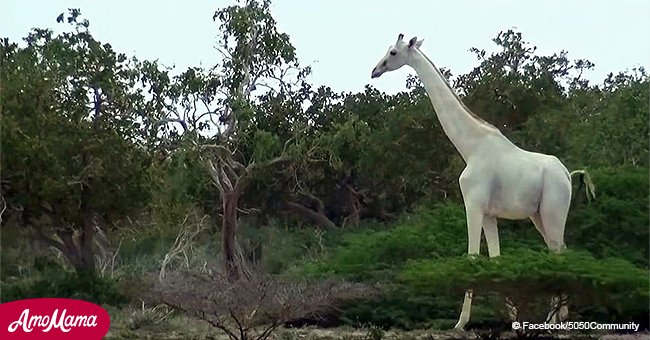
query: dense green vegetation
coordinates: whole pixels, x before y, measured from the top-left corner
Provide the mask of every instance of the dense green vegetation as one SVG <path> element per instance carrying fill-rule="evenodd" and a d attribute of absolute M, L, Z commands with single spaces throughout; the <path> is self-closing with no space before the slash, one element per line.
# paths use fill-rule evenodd
<path fill-rule="evenodd" d="M 538 314 L 527 318 L 544 316 L 537 308 L 545 309 L 553 292 L 572 292 L 572 305 L 577 318 L 606 322 L 621 322 L 632 319 L 642 323 L 647 318 L 650 283 L 648 276 L 648 231 L 646 227 L 648 196 L 642 193 L 624 202 L 620 199 L 636 190 L 644 191 L 650 184 L 645 169 L 610 168 L 593 172 L 595 181 L 601 184 L 597 202 L 575 204 L 571 212 L 566 235 L 569 251 L 561 256 L 554 255 L 546 250 L 542 240 L 530 223 L 503 223 L 500 233 L 503 255 L 497 259 L 480 258 L 473 261 L 463 256 L 467 248 L 464 209 L 459 204 L 447 203 L 422 207 L 396 221 L 390 228 L 379 230 L 364 230 L 349 233 L 326 257 L 304 263 L 295 268 L 300 275 L 308 274 L 317 277 L 341 276 L 349 279 L 378 281 L 388 285 L 390 293 L 383 299 L 370 301 L 366 304 L 356 303 L 345 312 L 344 317 L 372 323 L 411 328 L 443 325 L 451 328 L 457 316 L 458 300 L 468 286 L 486 294 L 477 309 L 478 323 L 495 322 L 494 316 L 506 312 L 501 302 L 505 296 L 516 297 Z M 626 225 L 634 225 L 627 233 L 623 231 Z M 617 221 L 614 230 L 608 221 Z"/>
<path fill-rule="evenodd" d="M 442 130 L 420 81 L 409 77 L 405 91 L 390 96 L 370 86 L 360 93 L 336 93 L 326 86 L 315 88 L 306 80 L 311 68 L 300 65 L 288 35 L 278 32 L 267 1 L 246 0 L 235 6 L 218 9 L 214 18 L 220 29 L 221 62 L 208 69 L 195 67 L 177 72 L 159 64 L 114 51 L 109 42 L 98 42 L 78 9 L 61 14 L 56 21 L 69 29 L 58 35 L 47 29 L 33 29 L 21 43 L 4 39 L 0 45 L 0 80 L 2 207 L 1 301 L 40 296 L 77 297 L 116 307 L 137 304 L 164 271 L 223 272 L 232 283 L 262 272 L 289 278 L 336 279 L 380 284 L 382 294 L 349 303 L 327 316 L 328 324 L 371 323 L 382 327 L 419 328 L 450 328 L 458 317 L 464 289 L 474 287 L 478 293 L 470 327 L 493 326 L 507 321 L 503 299 L 511 296 L 528 319 L 544 317 L 550 297 L 559 291 L 569 293 L 571 319 L 607 322 L 640 322 L 648 328 L 650 234 L 649 217 L 649 146 L 650 81 L 643 67 L 611 74 L 597 85 L 582 78 L 595 65 L 584 59 L 571 60 L 567 51 L 543 56 L 515 30 L 499 32 L 493 41 L 499 48 L 494 54 L 473 48 L 479 64 L 467 75 L 444 71 L 467 106 L 525 149 L 557 155 L 570 169 L 587 168 L 596 184 L 596 199 L 588 202 L 577 183 L 566 229 L 567 253 L 552 255 L 530 221 L 499 221 L 502 257 L 468 259 L 465 216 L 457 180 L 464 164 Z"/>

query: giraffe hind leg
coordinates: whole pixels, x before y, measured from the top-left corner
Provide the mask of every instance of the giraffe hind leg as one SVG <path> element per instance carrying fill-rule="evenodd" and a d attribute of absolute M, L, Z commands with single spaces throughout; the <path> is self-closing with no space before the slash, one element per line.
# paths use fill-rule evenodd
<path fill-rule="evenodd" d="M 564 242 L 564 234 L 566 221 L 570 204 L 571 195 L 570 191 L 560 190 L 557 186 L 553 186 L 549 189 L 545 188 L 542 197 L 538 219 L 535 217 L 531 218 L 536 225 L 541 222 L 541 229 L 543 229 L 547 246 L 554 253 L 559 254 L 566 250 L 566 246 Z M 568 307 L 566 294 L 560 294 L 553 297 L 551 303 L 551 310 L 547 318 L 547 322 L 556 323 L 562 322 L 568 319 Z"/>

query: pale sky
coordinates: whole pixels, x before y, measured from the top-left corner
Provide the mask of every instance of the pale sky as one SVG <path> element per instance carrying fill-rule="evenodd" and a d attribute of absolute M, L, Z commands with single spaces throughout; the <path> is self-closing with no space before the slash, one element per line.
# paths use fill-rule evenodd
<path fill-rule="evenodd" d="M 415 36 L 425 41 L 421 49 L 437 66 L 448 68 L 456 75 L 467 72 L 479 63 L 468 49 L 472 47 L 492 49 L 494 45 L 491 40 L 500 31 L 515 28 L 522 33 L 525 40 L 537 46 L 540 53 L 550 53 L 568 50 L 570 59 L 585 58 L 596 64 L 596 68 L 586 76 L 599 84 L 609 72 L 617 72 L 639 66 L 650 67 L 650 0 L 518 0 L 456 0 L 452 1 L 400 0 L 324 0 L 318 1 L 274 0 L 271 11 L 278 23 L 279 30 L 288 34 L 297 51 L 301 64 L 313 66 L 312 85 L 329 85 L 336 91 L 361 91 L 367 83 L 389 93 L 404 90 L 406 75 L 413 70 L 404 68 L 375 80 L 370 79 L 371 70 L 401 32 L 408 38 Z M 57 28 L 56 17 L 68 8 L 81 8 L 83 18 L 90 20 L 92 33 L 98 40 L 112 44 L 115 50 L 140 59 L 156 59 L 180 72 L 190 66 L 212 66 L 219 58 L 213 47 L 218 30 L 212 16 L 217 8 L 231 5 L 234 1 L 206 1 L 200 0 L 172 1 L 138 0 L 84 1 L 62 0 L 2 0 L 0 7 L 0 36 L 18 42 L 32 27 Z"/>

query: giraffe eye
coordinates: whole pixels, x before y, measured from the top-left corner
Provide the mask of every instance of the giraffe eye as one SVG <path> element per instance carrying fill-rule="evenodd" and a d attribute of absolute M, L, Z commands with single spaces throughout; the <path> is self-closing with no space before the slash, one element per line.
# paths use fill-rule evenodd
<path fill-rule="evenodd" d="M 392 50 L 394 51 L 390 51 L 390 55 L 394 55 L 392 56 L 396 55 L 396 51 Z"/>

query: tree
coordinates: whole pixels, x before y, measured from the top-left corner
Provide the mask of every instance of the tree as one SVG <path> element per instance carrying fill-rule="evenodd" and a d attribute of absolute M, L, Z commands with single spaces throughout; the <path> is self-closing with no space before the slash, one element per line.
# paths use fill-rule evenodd
<path fill-rule="evenodd" d="M 581 77 L 584 71 L 593 68 L 593 64 L 586 60 L 577 60 L 571 62 L 566 51 L 544 56 L 535 54 L 537 48 L 524 41 L 521 33 L 513 30 L 501 31 L 492 41 L 501 49 L 488 55 L 486 51 L 476 48 L 470 48 L 481 64 L 467 74 L 459 76 L 455 81 L 455 86 L 463 96 L 463 101 L 478 114 L 495 125 L 507 135 L 522 128 L 522 124 L 529 118 L 537 113 L 562 107 L 571 88 L 584 88 L 588 84 Z"/>
<path fill-rule="evenodd" d="M 643 67 L 625 72 L 621 72 L 616 75 L 610 73 L 601 86 L 593 89 L 589 92 L 577 95 L 573 101 L 579 104 L 580 100 L 590 102 L 582 107 L 579 122 L 581 123 L 576 127 L 570 147 L 571 153 L 577 156 L 576 162 L 588 163 L 593 166 L 628 165 L 648 167 L 650 163 L 648 140 L 650 133 L 648 123 L 648 114 L 650 110 L 650 81 Z"/>
<path fill-rule="evenodd" d="M 168 107 L 169 116 L 161 122 L 181 126 L 181 131 L 175 139 L 183 141 L 197 153 L 198 160 L 204 164 L 219 194 L 222 218 L 222 247 L 225 271 L 230 282 L 246 276 L 236 240 L 240 199 L 256 175 L 279 163 L 287 162 L 286 150 L 289 140 L 282 143 L 275 132 L 260 129 L 257 120 L 261 118 L 260 102 L 271 97 L 290 95 L 296 86 L 306 87 L 304 80 L 310 69 L 300 67 L 288 36 L 277 31 L 276 24 L 270 12 L 270 1 L 242 0 L 238 4 L 217 10 L 214 15 L 214 20 L 219 22 L 221 34 L 217 44 L 223 58 L 220 64 L 207 71 L 192 67 L 176 78 L 174 83 L 170 85 L 171 101 Z M 197 115 L 197 106 L 206 109 Z"/>
<path fill-rule="evenodd" d="M 2 48 L 1 82 L 3 122 L 2 127 L 2 192 L 12 210 L 21 213 L 25 223 L 31 226 L 40 240 L 60 251 L 79 274 L 95 275 L 95 246 L 98 233 L 104 232 L 99 225 L 100 220 L 115 222 L 142 209 L 149 198 L 148 168 L 152 160 L 149 150 L 153 142 L 151 137 L 154 132 L 151 123 L 156 120 L 142 91 L 147 87 L 145 81 L 140 89 L 137 85 L 140 76 L 137 59 L 127 60 L 126 55 L 116 53 L 109 44 L 102 44 L 91 36 L 88 20 L 80 20 L 80 10 L 71 10 L 67 15 L 61 14 L 56 21 L 69 23 L 74 29 L 56 36 L 49 30 L 35 29 L 25 38 L 26 46 L 22 47 L 5 39 Z"/>

